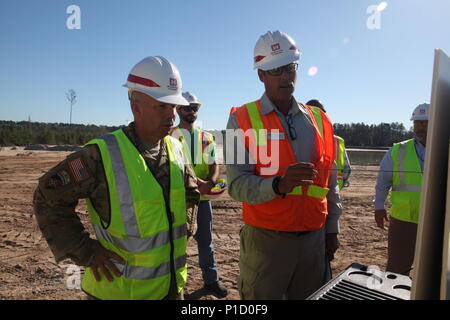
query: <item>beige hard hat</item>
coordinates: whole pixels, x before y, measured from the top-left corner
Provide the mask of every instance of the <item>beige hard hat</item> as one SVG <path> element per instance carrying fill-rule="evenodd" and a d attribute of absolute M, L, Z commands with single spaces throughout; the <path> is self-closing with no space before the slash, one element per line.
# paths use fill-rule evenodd
<path fill-rule="evenodd" d="M 143 59 L 132 68 L 128 76 L 127 81 L 123 86 L 133 91 L 137 91 L 146 94 L 159 101 L 165 103 L 179 105 L 189 105 L 188 101 L 181 95 L 182 87 L 182 81 L 177 67 L 171 62 L 165 58 L 160 56 L 151 56 Z"/>

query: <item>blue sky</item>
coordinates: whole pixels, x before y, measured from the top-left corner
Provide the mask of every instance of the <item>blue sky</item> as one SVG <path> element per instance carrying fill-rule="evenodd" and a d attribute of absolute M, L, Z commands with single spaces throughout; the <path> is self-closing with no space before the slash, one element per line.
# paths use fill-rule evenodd
<path fill-rule="evenodd" d="M 78 93 L 78 100 L 73 109 L 72 123 L 120 125 L 131 119 L 126 89 L 122 87 L 132 66 L 146 56 L 161 55 L 174 62 L 179 68 L 183 82 L 183 88 L 196 94 L 202 103 L 199 118 L 204 128 L 225 128 L 230 108 L 255 100 L 262 95 L 264 88 L 252 66 L 254 46 L 260 35 L 268 31 L 280 30 L 292 36 L 302 52 L 295 97 L 303 102 L 315 97 L 323 101 L 332 120 L 339 123 L 363 122 L 367 123 L 402 122 L 409 129 L 409 117 L 415 105 L 430 100 L 434 48 L 440 48 L 450 55 L 450 0 L 386 0 L 387 6 L 381 13 L 380 30 L 369 30 L 366 23 L 369 16 L 366 12 L 367 6 L 380 4 L 381 0 L 302 1 L 298 0 L 237 0 L 217 1 L 213 0 L 169 1 L 38 0 L 34 1 L 1 0 L 0 8 L 0 120 L 28 120 L 43 122 L 69 122 L 69 105 L 64 93 L 72 88 Z M 68 30 L 66 8 L 73 3 L 81 8 L 81 30 Z M 318 73 L 313 76 L 308 75 L 308 68 L 318 66 Z"/>

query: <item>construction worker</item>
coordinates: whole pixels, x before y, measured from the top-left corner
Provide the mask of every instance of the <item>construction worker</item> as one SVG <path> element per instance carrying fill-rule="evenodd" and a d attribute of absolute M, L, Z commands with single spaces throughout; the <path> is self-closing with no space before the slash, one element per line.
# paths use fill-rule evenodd
<path fill-rule="evenodd" d="M 338 220 L 341 210 L 334 160 L 334 149 L 333 128 L 327 115 L 318 108 L 306 106 L 296 101 L 293 95 L 300 52 L 293 39 L 285 32 L 268 32 L 259 38 L 254 49 L 254 66 L 266 91 L 260 99 L 231 109 L 227 127 L 226 150 L 234 150 L 234 160 L 227 159 L 227 176 L 230 197 L 243 202 L 243 219 L 245 223 L 240 232 L 240 274 L 238 288 L 242 299 L 305 299 L 330 279 L 330 261 L 339 246 L 337 235 L 339 231 Z M 232 140 L 229 135 L 236 133 Z"/>
<path fill-rule="evenodd" d="M 383 229 L 385 221 L 389 221 L 388 242 L 388 252 L 387 271 L 405 275 L 409 275 L 414 258 L 415 245 L 419 212 L 422 181 L 422 173 L 424 165 L 427 132 L 429 113 L 429 104 L 425 103 L 417 106 L 412 115 L 414 138 L 394 144 L 392 148 L 387 152 L 381 162 L 375 190 L 375 219 L 377 226 Z M 385 206 L 385 202 L 391 189 L 390 199 L 392 206 L 388 218 Z"/>
<path fill-rule="evenodd" d="M 167 59 L 157 56 L 143 59 L 133 67 L 124 86 L 129 89 L 129 99 L 134 121 L 126 127 L 89 141 L 83 149 L 72 154 L 40 178 L 34 197 L 35 214 L 40 228 L 58 262 L 68 257 L 78 265 L 87 267 L 82 282 L 82 290 L 92 299 L 181 299 L 187 275 L 186 256 L 187 234 L 195 232 L 195 213 L 200 194 L 197 185 L 195 174 L 183 158 L 182 145 L 168 134 L 175 119 L 176 105 L 189 105 L 181 93 L 181 80 L 177 67 Z M 79 199 L 86 199 L 89 216 L 97 240 L 92 239 L 81 223 L 75 211 Z"/>
<path fill-rule="evenodd" d="M 345 142 L 343 138 L 334 134 L 335 142 L 336 151 L 335 149 L 336 158 L 336 163 L 338 171 L 337 179 L 338 179 L 339 190 L 350 185 L 349 179 L 351 172 L 351 167 L 350 163 L 345 147 Z M 323 106 L 322 102 L 316 99 L 312 99 L 307 102 L 306 105 L 318 107 L 322 109 L 326 114 L 326 110 Z"/>
<path fill-rule="evenodd" d="M 197 231 L 194 237 L 197 242 L 198 249 L 199 265 L 201 269 L 204 282 L 204 289 L 208 292 L 222 299 L 227 296 L 228 291 L 219 281 L 217 266 L 215 262 L 212 234 L 213 219 L 211 202 L 207 196 L 218 181 L 219 175 L 219 166 L 216 161 L 216 149 L 213 135 L 194 126 L 198 116 L 198 111 L 201 105 L 199 101 L 195 95 L 185 91 L 182 96 L 189 102 L 189 106 L 178 106 L 177 111 L 180 121 L 179 125 L 172 129 L 171 135 L 181 141 L 190 162 L 196 174 L 198 186 L 201 196 L 197 214 Z"/>

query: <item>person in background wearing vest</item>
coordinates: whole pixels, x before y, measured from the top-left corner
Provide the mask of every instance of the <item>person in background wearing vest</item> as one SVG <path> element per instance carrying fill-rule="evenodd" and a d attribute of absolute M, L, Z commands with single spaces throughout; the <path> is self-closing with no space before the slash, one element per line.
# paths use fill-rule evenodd
<path fill-rule="evenodd" d="M 186 254 L 188 234 L 192 231 L 196 221 L 190 221 L 195 214 L 200 195 L 195 174 L 183 157 L 182 145 L 168 134 L 174 123 L 176 105 L 189 105 L 181 93 L 182 82 L 177 67 L 165 58 L 158 56 L 145 58 L 133 67 L 124 86 L 129 90 L 128 94 L 134 121 L 125 127 L 92 140 L 81 150 L 72 154 L 41 177 L 34 195 L 35 214 L 40 228 L 57 262 L 70 258 L 78 265 L 86 267 L 82 282 L 82 290 L 92 299 L 182 299 L 184 286 L 187 276 Z M 96 239 L 92 238 L 83 226 L 75 210 L 80 199 L 86 199 L 88 211 Z"/>
<path fill-rule="evenodd" d="M 339 245 L 337 235 L 339 231 L 338 220 L 342 210 L 339 195 L 334 159 L 334 142 L 332 125 L 326 114 L 318 108 L 308 107 L 296 101 L 293 95 L 300 52 L 292 38 L 282 31 L 268 32 L 259 38 L 254 49 L 254 67 L 265 87 L 265 92 L 259 100 L 231 109 L 227 126 L 226 149 L 235 151 L 233 161 L 226 159 L 230 197 L 243 202 L 243 219 L 245 223 L 240 232 L 240 273 L 238 288 L 242 299 L 305 299 L 328 281 L 331 273 L 330 263 Z M 229 133 L 237 132 L 234 139 L 229 139 Z M 253 161 L 242 162 L 242 155 Z M 268 156 L 270 162 L 266 161 L 264 154 Z"/>
<path fill-rule="evenodd" d="M 212 208 L 209 198 L 206 196 L 216 184 L 219 177 L 219 166 L 216 161 L 214 136 L 207 132 L 195 127 L 194 123 L 197 119 L 199 109 L 201 104 L 195 95 L 185 91 L 182 96 L 189 102 L 190 106 L 180 106 L 176 109 L 180 119 L 180 124 L 172 129 L 170 134 L 182 142 L 187 156 L 195 172 L 201 196 L 197 214 L 197 231 L 194 236 L 197 242 L 198 249 L 199 265 L 201 269 L 204 282 L 204 290 L 221 298 L 227 297 L 228 290 L 220 283 L 214 255 L 214 248 L 212 236 L 213 225 Z"/>
<path fill-rule="evenodd" d="M 380 168 L 375 189 L 375 220 L 378 227 L 384 229 L 384 222 L 389 220 L 388 241 L 388 252 L 387 271 L 405 275 L 409 275 L 414 259 L 414 255 L 418 220 L 419 216 L 420 201 L 427 132 L 429 112 L 429 104 L 424 103 L 416 107 L 412 115 L 414 138 L 394 144 L 392 148 L 386 153 L 380 164 Z M 388 218 L 385 206 L 385 202 L 391 189 L 392 190 L 390 198 L 392 206 Z"/>
<path fill-rule="evenodd" d="M 336 148 L 335 152 L 336 156 L 336 163 L 338 170 L 337 180 L 338 179 L 339 190 L 350 185 L 349 179 L 351 172 L 351 167 L 350 163 L 345 147 L 345 142 L 343 138 L 335 135 L 335 144 Z M 312 99 L 307 102 L 306 105 L 317 107 L 321 109 L 326 113 L 326 111 L 323 106 L 322 102 L 316 99 Z"/>

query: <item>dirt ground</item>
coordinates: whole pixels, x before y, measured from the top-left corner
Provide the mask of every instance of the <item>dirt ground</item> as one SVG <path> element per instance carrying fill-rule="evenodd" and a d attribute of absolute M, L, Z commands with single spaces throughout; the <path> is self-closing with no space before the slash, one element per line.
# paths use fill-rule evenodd
<path fill-rule="evenodd" d="M 32 216 L 32 196 L 40 176 L 70 153 L 65 152 L 11 150 L 5 148 L 0 153 L 0 299 L 85 299 L 84 293 L 76 288 L 78 269 L 68 260 L 57 265 Z M 373 201 L 376 172 L 369 171 L 378 168 L 367 166 L 353 166 L 354 171 L 351 177 L 351 186 L 342 192 L 341 197 L 343 201 L 344 211 L 341 221 L 340 248 L 331 264 L 334 276 L 354 262 L 369 266 L 376 265 L 384 270 L 387 252 L 387 231 L 378 229 L 373 220 Z M 213 201 L 214 219 L 214 236 L 217 262 L 222 283 L 229 288 L 229 294 L 226 299 L 239 299 L 237 287 L 239 252 L 239 230 L 242 225 L 241 214 L 241 204 L 233 200 L 227 194 Z M 213 296 L 204 294 L 201 289 L 203 285 L 195 240 L 191 239 L 188 249 L 188 280 L 185 290 L 185 297 L 191 299 L 217 299 Z M 88 223 L 88 218 L 84 201 L 76 208 L 83 222 Z"/>

